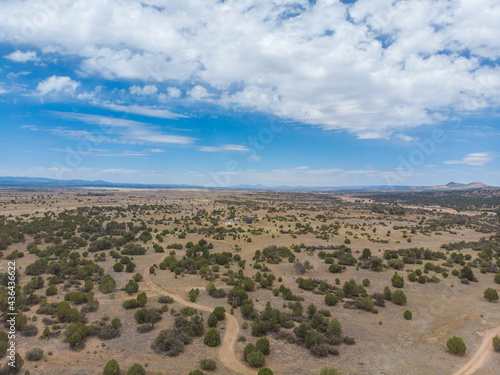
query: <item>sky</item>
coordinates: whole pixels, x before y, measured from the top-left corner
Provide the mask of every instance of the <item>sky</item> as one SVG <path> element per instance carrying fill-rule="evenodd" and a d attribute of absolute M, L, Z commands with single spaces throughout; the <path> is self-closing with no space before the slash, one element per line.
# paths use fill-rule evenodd
<path fill-rule="evenodd" d="M 0 175 L 164 184 L 185 184 L 220 187 L 261 184 L 267 186 L 439 185 L 454 181 L 467 183 L 477 181 L 500 187 L 500 3 L 496 0 L 369 0 L 345 1 L 229 0 L 144 1 L 120 0 L 3 0 L 0 5 Z"/>

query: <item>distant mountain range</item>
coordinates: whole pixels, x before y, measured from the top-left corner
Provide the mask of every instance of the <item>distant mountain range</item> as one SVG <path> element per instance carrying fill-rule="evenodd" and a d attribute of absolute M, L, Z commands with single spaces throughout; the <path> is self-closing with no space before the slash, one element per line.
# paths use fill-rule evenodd
<path fill-rule="evenodd" d="M 435 189 L 451 190 L 449 189 L 456 190 L 466 190 L 479 189 L 490 188 L 492 187 L 481 182 L 474 182 L 467 184 L 452 182 L 447 183 L 449 184 L 436 186 L 432 187 Z"/>
<path fill-rule="evenodd" d="M 363 186 L 335 186 L 331 187 L 317 186 L 312 187 L 304 186 L 264 186 L 260 184 L 254 185 L 240 185 L 216 188 L 197 185 L 177 184 L 150 184 L 128 183 L 116 183 L 99 180 L 90 181 L 86 180 L 62 180 L 34 177 L 0 177 L 0 187 L 44 187 L 48 188 L 87 187 L 126 188 L 163 189 L 170 189 L 191 188 L 221 190 L 259 190 L 282 191 L 342 191 L 390 190 L 431 191 L 477 190 L 478 189 L 495 188 L 480 182 L 474 182 L 467 184 L 452 182 L 445 185 L 431 186 L 401 186 L 385 185 Z"/>

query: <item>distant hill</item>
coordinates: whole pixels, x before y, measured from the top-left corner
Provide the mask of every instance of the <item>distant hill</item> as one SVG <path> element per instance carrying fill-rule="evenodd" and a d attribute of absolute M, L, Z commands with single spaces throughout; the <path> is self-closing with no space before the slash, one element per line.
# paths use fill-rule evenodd
<path fill-rule="evenodd" d="M 454 182 L 449 182 L 448 184 L 444 185 L 442 185 L 434 186 L 433 189 L 440 190 L 470 190 L 479 189 L 492 188 L 492 186 L 487 185 L 481 182 L 474 182 L 467 184 L 460 183 Z"/>
<path fill-rule="evenodd" d="M 389 185 L 345 186 L 334 186 L 330 187 L 320 186 L 290 186 L 286 185 L 276 186 L 264 186 L 260 184 L 252 185 L 240 185 L 216 188 L 212 187 L 207 189 L 222 190 L 259 190 L 282 191 L 368 191 L 372 190 L 379 191 L 443 191 L 484 189 L 492 187 L 480 182 L 474 182 L 467 184 L 452 182 L 445 185 L 432 186 L 405 186 Z M 100 180 L 89 181 L 87 180 L 62 180 L 37 177 L 0 177 L 0 187 L 35 187 L 58 188 L 100 187 L 119 188 L 169 189 L 190 188 L 206 189 L 208 188 L 200 185 L 174 184 L 151 184 L 129 183 L 116 183 Z"/>

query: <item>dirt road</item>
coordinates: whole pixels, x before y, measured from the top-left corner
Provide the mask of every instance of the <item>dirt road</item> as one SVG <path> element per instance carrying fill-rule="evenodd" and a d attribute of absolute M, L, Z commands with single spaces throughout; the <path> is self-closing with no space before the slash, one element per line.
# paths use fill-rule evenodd
<path fill-rule="evenodd" d="M 226 322 L 226 329 L 219 349 L 218 356 L 221 362 L 228 368 L 241 375 L 256 375 L 257 371 L 248 367 L 239 360 L 234 352 L 234 348 L 239 332 L 239 326 L 238 322 L 234 316 L 227 313 L 225 318 Z M 213 308 L 202 305 L 185 300 L 183 297 L 170 291 L 161 285 L 156 284 L 152 279 L 149 270 L 150 266 L 146 267 L 143 273 L 145 281 L 151 289 L 158 293 L 172 297 L 177 302 L 183 305 L 208 312 L 212 312 Z M 154 264 L 160 264 L 167 255 L 165 255 Z"/>
<path fill-rule="evenodd" d="M 457 371 L 452 374 L 454 375 L 472 375 L 486 363 L 490 356 L 493 352 L 492 340 L 496 335 L 500 335 L 500 326 L 487 331 L 479 347 L 469 361 Z"/>

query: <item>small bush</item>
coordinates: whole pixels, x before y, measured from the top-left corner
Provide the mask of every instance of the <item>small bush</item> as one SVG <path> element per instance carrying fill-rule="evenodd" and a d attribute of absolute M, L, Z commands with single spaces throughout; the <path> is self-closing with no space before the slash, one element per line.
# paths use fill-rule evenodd
<path fill-rule="evenodd" d="M 216 327 L 218 322 L 217 316 L 213 313 L 212 312 L 209 316 L 207 323 L 210 328 Z"/>
<path fill-rule="evenodd" d="M 35 336 L 38 334 L 38 329 L 36 326 L 32 325 L 25 325 L 21 330 L 21 335 L 24 336 L 30 337 Z"/>
<path fill-rule="evenodd" d="M 158 302 L 164 304 L 170 304 L 174 302 L 174 299 L 172 297 L 168 296 L 161 296 L 158 298 Z"/>
<path fill-rule="evenodd" d="M 216 361 L 212 359 L 202 359 L 200 362 L 200 368 L 203 370 L 209 371 L 213 371 L 216 369 L 217 365 Z"/>
<path fill-rule="evenodd" d="M 484 298 L 491 302 L 493 301 L 497 301 L 499 300 L 499 296 L 497 291 L 495 289 L 491 288 L 487 288 L 484 292 Z"/>
<path fill-rule="evenodd" d="M 260 351 L 261 352 L 265 355 L 269 355 L 270 353 L 270 345 L 269 340 L 265 337 L 258 339 L 255 346 L 256 346 L 256 350 Z"/>
<path fill-rule="evenodd" d="M 149 323 L 145 323 L 137 326 L 137 331 L 140 333 L 146 333 L 151 331 L 155 328 L 154 327 L 153 325 Z"/>
<path fill-rule="evenodd" d="M 271 371 L 269 368 L 265 367 L 261 369 L 260 369 L 258 373 L 258 375 L 273 375 L 272 369 Z"/>
<path fill-rule="evenodd" d="M 26 353 L 26 359 L 29 361 L 38 361 L 42 359 L 43 357 L 43 351 L 41 348 L 37 347 L 30 350 Z"/>
<path fill-rule="evenodd" d="M 54 286 L 49 286 L 46 290 L 46 296 L 52 296 L 57 294 L 58 293 L 58 289 Z"/>
<path fill-rule="evenodd" d="M 397 290 L 393 292 L 391 298 L 392 302 L 398 305 L 402 305 L 406 304 L 407 300 L 407 298 L 403 291 L 399 290 Z"/>
<path fill-rule="evenodd" d="M 450 351 L 454 354 L 458 354 L 461 355 L 465 354 L 466 350 L 466 346 L 461 337 L 454 336 L 453 337 L 448 339 L 447 342 L 447 346 Z"/>
<path fill-rule="evenodd" d="M 262 367 L 265 363 L 265 357 L 263 353 L 259 351 L 253 351 L 247 355 L 247 361 L 251 367 Z"/>
<path fill-rule="evenodd" d="M 146 375 L 146 372 L 142 366 L 141 364 L 135 363 L 129 369 L 127 373 L 127 375 Z"/>
<path fill-rule="evenodd" d="M 214 309 L 213 313 L 217 318 L 219 321 L 224 320 L 226 311 L 224 307 L 219 306 Z"/>
<path fill-rule="evenodd" d="M 405 310 L 403 314 L 403 315 L 406 320 L 410 320 L 412 319 L 412 315 L 411 311 L 407 310 Z"/>
<path fill-rule="evenodd" d="M 120 336 L 120 332 L 111 325 L 106 325 L 100 329 L 97 335 L 98 338 L 102 340 L 109 340 Z"/>
<path fill-rule="evenodd" d="M 114 359 L 110 359 L 106 364 L 103 370 L 103 375 L 120 375 L 120 368 L 118 362 Z"/>
<path fill-rule="evenodd" d="M 325 367 L 320 371 L 319 375 L 340 375 L 340 373 L 334 368 L 329 368 Z"/>
<path fill-rule="evenodd" d="M 137 300 L 135 299 L 131 299 L 123 302 L 122 306 L 126 309 L 132 309 L 137 308 L 140 306 Z"/>
<path fill-rule="evenodd" d="M 328 294 L 326 294 L 324 300 L 325 298 L 325 301 L 326 305 L 331 306 L 333 306 L 337 304 L 338 302 L 338 298 L 334 295 L 330 293 Z"/>
<path fill-rule="evenodd" d="M 221 341 L 221 337 L 219 331 L 215 328 L 210 328 L 206 334 L 204 338 L 204 344 L 210 347 L 215 347 L 219 345 Z"/>
<path fill-rule="evenodd" d="M 498 335 L 494 337 L 492 341 L 493 347 L 495 351 L 500 352 L 500 338 Z"/>
<path fill-rule="evenodd" d="M 111 321 L 111 325 L 116 329 L 118 329 L 122 327 L 122 324 L 120 319 L 119 318 L 115 318 Z"/>

